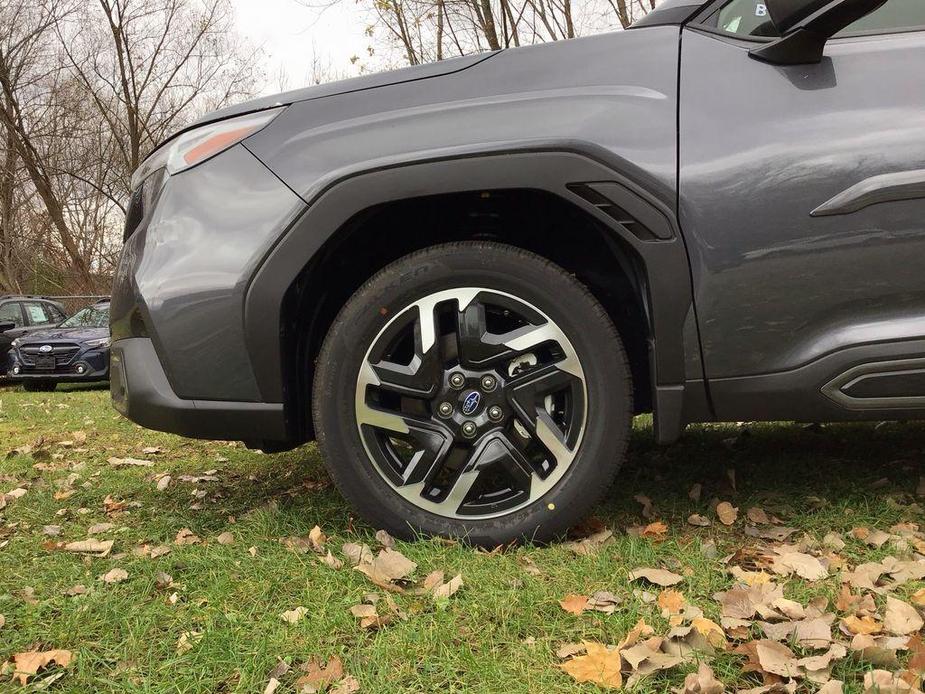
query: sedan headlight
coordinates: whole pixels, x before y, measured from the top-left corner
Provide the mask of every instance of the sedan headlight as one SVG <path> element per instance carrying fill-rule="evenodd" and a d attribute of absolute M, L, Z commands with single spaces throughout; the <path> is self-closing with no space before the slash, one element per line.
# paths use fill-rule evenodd
<path fill-rule="evenodd" d="M 93 340 L 89 340 L 84 343 L 85 346 L 89 348 L 97 348 L 108 347 L 110 344 L 110 338 L 110 337 Z"/>
<path fill-rule="evenodd" d="M 137 189 L 147 176 L 160 169 L 165 168 L 169 174 L 173 175 L 205 161 L 260 130 L 270 123 L 285 107 L 277 107 L 220 121 L 195 128 L 176 137 L 150 155 L 132 175 L 132 190 Z"/>

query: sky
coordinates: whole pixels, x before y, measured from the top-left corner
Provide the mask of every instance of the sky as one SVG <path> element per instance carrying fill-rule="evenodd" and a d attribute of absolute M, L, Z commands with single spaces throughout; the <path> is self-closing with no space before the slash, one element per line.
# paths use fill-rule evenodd
<path fill-rule="evenodd" d="M 366 57 L 366 51 L 370 41 L 364 34 L 366 24 L 355 0 L 341 0 L 326 8 L 319 7 L 323 0 L 305 0 L 300 4 L 294 0 L 232 0 L 236 13 L 236 21 L 239 32 L 255 46 L 264 50 L 264 67 L 267 77 L 262 93 L 270 94 L 287 89 L 294 89 L 311 83 L 313 57 L 339 76 L 347 77 L 358 74 L 358 68 L 350 62 L 351 56 Z M 279 77 L 282 73 L 286 82 L 281 85 Z"/>

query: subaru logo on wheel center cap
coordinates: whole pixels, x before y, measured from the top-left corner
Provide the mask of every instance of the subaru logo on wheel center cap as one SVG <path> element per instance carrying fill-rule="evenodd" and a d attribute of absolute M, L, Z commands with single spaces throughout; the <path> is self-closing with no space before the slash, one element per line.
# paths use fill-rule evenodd
<path fill-rule="evenodd" d="M 463 414 L 467 416 L 471 415 L 477 411 L 482 397 L 478 391 L 471 391 L 465 398 L 462 409 Z"/>
<path fill-rule="evenodd" d="M 48 353 L 52 351 L 53 347 L 50 345 L 42 345 L 38 350 L 42 353 Z"/>

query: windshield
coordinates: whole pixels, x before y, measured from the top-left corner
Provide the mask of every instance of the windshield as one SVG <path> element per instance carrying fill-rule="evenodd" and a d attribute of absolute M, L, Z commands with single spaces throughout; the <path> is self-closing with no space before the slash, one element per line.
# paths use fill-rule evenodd
<path fill-rule="evenodd" d="M 92 306 L 83 309 L 63 322 L 59 327 L 68 328 L 103 328 L 108 326 L 109 322 L 109 306 L 99 307 Z"/>

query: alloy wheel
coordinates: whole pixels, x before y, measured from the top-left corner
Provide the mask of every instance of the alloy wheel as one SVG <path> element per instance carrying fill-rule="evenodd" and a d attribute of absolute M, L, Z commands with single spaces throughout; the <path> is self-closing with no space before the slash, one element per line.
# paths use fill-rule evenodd
<path fill-rule="evenodd" d="M 412 303 L 395 314 L 373 340 L 361 364 L 356 385 L 356 423 L 366 453 L 378 473 L 402 497 L 419 508 L 447 518 L 478 519 L 502 516 L 534 503 L 555 486 L 571 466 L 582 441 L 587 413 L 587 389 L 580 359 L 568 338 L 552 319 L 529 302 L 504 292 L 474 286 L 437 292 Z"/>

